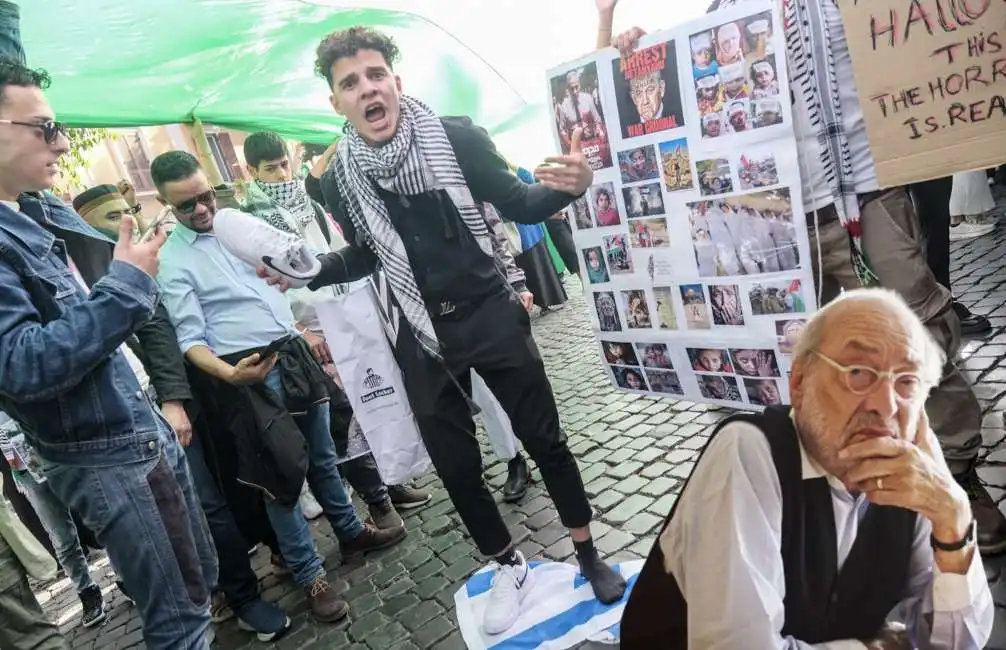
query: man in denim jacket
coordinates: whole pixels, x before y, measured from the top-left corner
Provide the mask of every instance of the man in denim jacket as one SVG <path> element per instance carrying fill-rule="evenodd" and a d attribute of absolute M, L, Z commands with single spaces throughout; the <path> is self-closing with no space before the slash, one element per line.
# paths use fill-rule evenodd
<path fill-rule="evenodd" d="M 70 508 L 78 513 L 106 548 L 140 610 L 147 648 L 207 648 L 206 635 L 209 622 L 209 585 L 216 582 L 216 558 L 182 452 L 173 432 L 142 390 L 120 347 L 152 314 L 159 298 L 156 282 L 158 252 L 165 238 L 161 232 L 144 242 L 132 242 L 133 218 L 125 218 L 109 273 L 86 291 L 67 254 L 60 233 L 73 232 L 95 238 L 103 238 L 62 202 L 46 192 L 58 176 L 57 159 L 69 150 L 64 128 L 56 122 L 42 92 L 48 83 L 47 75 L 29 70 L 12 59 L 0 60 L 0 305 L 0 408 L 19 422 L 43 461 L 43 470 L 54 492 Z M 0 34 L 8 35 L 9 28 L 0 22 Z"/>

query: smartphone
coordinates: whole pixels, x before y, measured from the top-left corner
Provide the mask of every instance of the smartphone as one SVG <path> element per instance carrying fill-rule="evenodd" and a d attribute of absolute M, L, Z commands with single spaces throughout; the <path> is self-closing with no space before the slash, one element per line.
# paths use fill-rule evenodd
<path fill-rule="evenodd" d="M 282 346 L 292 339 L 290 335 L 285 335 L 271 342 L 264 350 L 260 352 L 260 360 L 265 360 L 270 358 L 275 355 Z"/>
<path fill-rule="evenodd" d="M 170 215 L 170 211 L 162 211 L 150 225 L 140 238 L 140 243 L 143 243 L 149 240 L 156 233 L 158 228 L 162 226 L 168 219 Z"/>

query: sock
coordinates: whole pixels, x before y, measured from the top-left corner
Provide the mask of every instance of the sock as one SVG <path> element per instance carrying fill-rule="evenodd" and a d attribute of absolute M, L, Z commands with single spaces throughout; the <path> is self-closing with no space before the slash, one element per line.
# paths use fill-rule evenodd
<path fill-rule="evenodd" d="M 514 547 L 510 547 L 508 551 L 501 555 L 496 557 L 495 560 L 502 566 L 504 565 L 515 566 L 521 564 Z"/>
<path fill-rule="evenodd" d="M 588 539 L 582 542 L 574 542 L 575 553 L 583 575 L 590 583 L 596 597 L 603 604 L 611 604 L 621 599 L 626 589 L 626 583 L 622 576 L 602 561 L 595 548 L 592 539 Z"/>

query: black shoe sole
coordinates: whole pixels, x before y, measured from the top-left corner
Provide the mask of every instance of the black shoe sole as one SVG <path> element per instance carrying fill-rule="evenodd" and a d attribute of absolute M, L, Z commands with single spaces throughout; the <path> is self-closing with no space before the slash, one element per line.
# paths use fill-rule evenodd
<path fill-rule="evenodd" d="M 426 506 L 432 499 L 432 493 L 426 499 L 420 502 L 419 501 L 409 502 L 398 502 L 392 501 L 393 507 L 397 510 L 410 510 Z"/>
<path fill-rule="evenodd" d="M 506 503 L 515 503 L 521 501 L 526 495 L 528 488 L 525 486 L 519 493 L 508 494 L 504 492 L 503 497 L 503 501 Z"/>
<path fill-rule="evenodd" d="M 82 627 L 88 629 L 99 625 L 103 623 L 107 618 L 107 613 L 103 612 L 101 615 L 95 619 L 91 621 L 84 622 L 83 620 L 81 623 Z"/>

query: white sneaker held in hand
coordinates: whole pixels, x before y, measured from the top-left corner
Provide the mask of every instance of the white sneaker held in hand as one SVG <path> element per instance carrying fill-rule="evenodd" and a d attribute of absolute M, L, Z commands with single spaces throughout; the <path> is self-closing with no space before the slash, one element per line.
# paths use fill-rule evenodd
<path fill-rule="evenodd" d="M 533 575 L 522 553 L 517 551 L 518 564 L 514 565 L 499 565 L 494 579 L 483 619 L 483 629 L 486 634 L 491 635 L 501 634 L 513 626 L 519 616 L 522 603 L 533 587 Z"/>
<path fill-rule="evenodd" d="M 213 231 L 222 246 L 241 260 L 255 267 L 265 266 L 270 276 L 276 278 L 285 278 L 292 288 L 305 287 L 321 270 L 321 264 L 303 239 L 297 235 L 279 230 L 266 222 L 247 213 L 231 208 L 222 208 L 214 214 Z"/>

